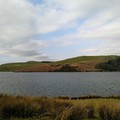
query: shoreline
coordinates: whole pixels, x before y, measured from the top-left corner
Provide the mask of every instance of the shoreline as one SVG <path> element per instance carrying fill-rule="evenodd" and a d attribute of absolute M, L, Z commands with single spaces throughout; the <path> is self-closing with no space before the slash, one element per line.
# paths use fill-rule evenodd
<path fill-rule="evenodd" d="M 40 96 L 26 95 L 19 95 L 5 94 L 7 93 L 3 94 L 5 93 L 0 93 L 0 97 L 3 96 L 10 96 L 19 97 L 17 96 L 22 97 L 36 97 L 45 98 L 56 99 L 69 100 L 79 100 L 92 99 L 120 99 L 120 95 L 114 95 L 106 96 L 92 95 L 88 95 L 74 96 L 57 96 L 53 97 L 47 96 Z"/>

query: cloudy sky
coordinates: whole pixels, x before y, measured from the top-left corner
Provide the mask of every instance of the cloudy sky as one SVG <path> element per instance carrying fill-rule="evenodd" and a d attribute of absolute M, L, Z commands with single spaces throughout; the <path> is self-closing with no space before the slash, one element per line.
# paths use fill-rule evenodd
<path fill-rule="evenodd" d="M 59 60 L 76 56 L 89 55 L 120 55 L 120 0 L 0 0 L 0 63 L 14 62 L 23 61 L 35 60 L 39 61 L 48 60 Z"/>

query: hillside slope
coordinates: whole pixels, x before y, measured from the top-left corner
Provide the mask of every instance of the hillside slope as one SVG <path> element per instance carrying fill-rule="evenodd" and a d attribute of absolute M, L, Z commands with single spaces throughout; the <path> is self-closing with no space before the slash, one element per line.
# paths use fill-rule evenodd
<path fill-rule="evenodd" d="M 76 72 L 93 71 L 120 71 L 120 56 L 82 56 L 80 57 L 76 57 L 60 61 L 52 62 L 46 61 L 42 62 L 28 61 L 30 62 L 20 63 L 12 63 L 4 64 L 0 65 L 0 71 L 6 71 L 25 72 Z"/>

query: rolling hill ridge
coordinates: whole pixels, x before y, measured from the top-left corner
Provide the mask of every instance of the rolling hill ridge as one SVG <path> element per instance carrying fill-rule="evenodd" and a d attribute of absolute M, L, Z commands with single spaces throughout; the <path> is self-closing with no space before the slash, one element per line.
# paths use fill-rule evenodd
<path fill-rule="evenodd" d="M 60 61 L 44 61 L 40 62 L 36 61 L 32 61 L 17 63 L 9 63 L 0 65 L 0 71 L 3 72 L 89 72 L 106 71 L 120 71 L 120 56 L 110 55 L 112 56 L 83 56 L 71 58 Z"/>

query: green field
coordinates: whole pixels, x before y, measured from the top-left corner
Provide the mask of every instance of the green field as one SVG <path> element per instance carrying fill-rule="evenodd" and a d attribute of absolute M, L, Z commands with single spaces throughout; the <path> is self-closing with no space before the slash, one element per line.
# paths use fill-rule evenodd
<path fill-rule="evenodd" d="M 0 71 L 13 71 L 26 68 L 29 67 L 30 67 L 37 64 L 43 64 L 40 62 L 28 62 L 24 63 L 20 62 L 21 63 L 9 63 L 0 65 Z"/>
<path fill-rule="evenodd" d="M 80 63 L 88 61 L 96 60 L 97 61 L 98 60 L 103 61 L 107 61 L 105 60 L 116 58 L 116 56 L 82 56 L 80 57 L 76 57 L 64 60 L 56 62 L 57 63 L 65 64 L 68 63 L 74 64 L 75 63 Z"/>

